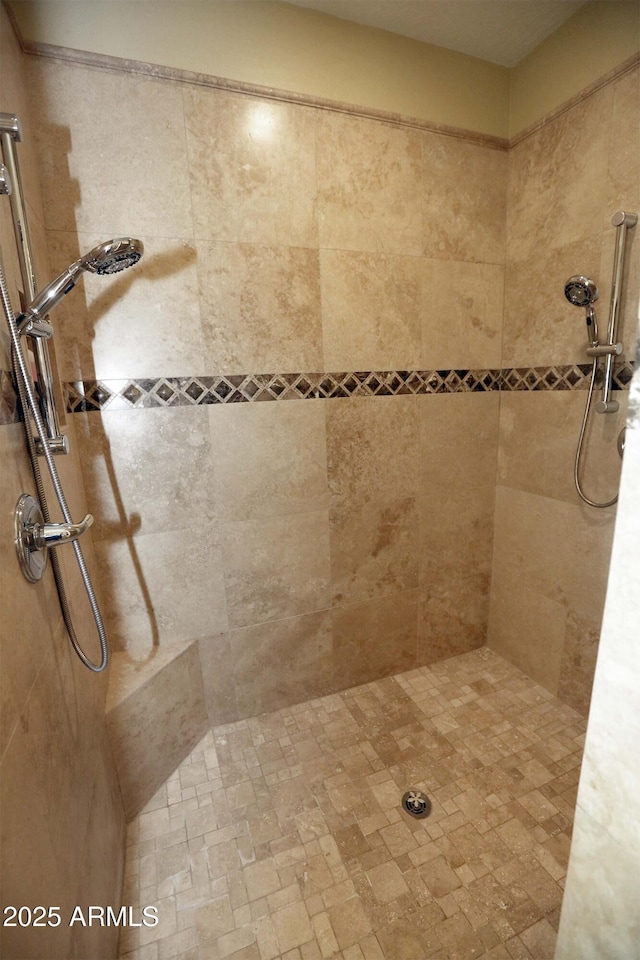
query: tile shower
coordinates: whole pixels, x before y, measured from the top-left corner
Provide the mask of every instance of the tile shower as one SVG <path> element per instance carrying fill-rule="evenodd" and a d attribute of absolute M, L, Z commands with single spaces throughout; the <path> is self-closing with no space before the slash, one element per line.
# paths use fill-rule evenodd
<path fill-rule="evenodd" d="M 175 803 L 206 809 L 213 790 L 197 790 L 201 782 L 233 789 L 233 757 L 221 749 L 225 731 L 244 748 L 243 764 L 272 740 L 252 717 L 272 711 L 289 736 L 308 700 L 323 717 L 388 696 L 415 720 L 415 696 L 460 670 L 453 700 L 477 701 L 467 664 L 483 675 L 485 652 L 500 675 L 575 727 L 576 756 L 594 668 L 613 524 L 613 510 L 597 516 L 580 506 L 571 486 L 573 449 L 584 401 L 583 328 L 562 296 L 563 281 L 577 269 L 600 277 L 605 301 L 613 247 L 608 218 L 617 207 L 638 208 L 638 72 L 628 72 L 511 147 L 474 135 L 452 138 L 420 128 L 234 94 L 223 90 L 51 58 L 22 57 L 14 50 L 15 71 L 24 69 L 43 201 L 31 192 L 43 276 L 51 275 L 106 235 L 141 235 L 148 253 L 137 274 L 66 300 L 58 309 L 57 359 L 66 392 L 78 505 L 87 497 L 95 516 L 93 562 L 115 654 L 107 703 L 110 730 L 128 818 L 152 801 L 138 823 Z M 78 739 L 72 716 L 87 709 L 94 719 L 85 740 L 100 743 L 100 761 L 91 761 L 92 798 L 84 835 L 97 837 L 99 813 L 108 810 L 105 849 L 122 847 L 122 819 L 101 719 L 106 690 L 87 691 L 82 677 L 73 688 L 88 704 L 69 704 L 57 722 L 65 754 Z M 604 495 L 617 483 L 618 463 L 598 455 L 624 423 L 624 402 L 617 421 L 597 424 L 589 439 L 591 456 L 603 465 L 591 482 Z M 117 899 L 119 865 L 86 867 L 80 849 L 65 881 L 70 901 L 88 880 L 82 870 L 100 870 L 105 903 Z M 33 710 L 32 682 L 42 685 L 35 704 L 45 710 L 57 696 L 25 665 L 9 719 Z M 43 789 L 39 817 L 50 833 L 40 841 L 53 860 L 69 829 Z M 448 854 L 434 818 L 400 857 L 415 870 L 411 853 L 429 843 L 434 858 Z M 2 768 L 21 778 L 31 738 L 8 740 Z M 370 860 L 355 879 L 372 872 L 404 895 L 406 870 Z M 62 691 L 74 671 L 57 624 L 54 668 Z M 2 437 L 21 476 L 18 424 L 8 424 Z M 136 162 L 104 168 L 115 140 Z M 549 782 L 571 793 L 573 774 L 556 766 Z M 590 129 L 582 163 L 575 166 L 576 129 Z M 135 849 L 141 871 L 150 869 L 159 847 Z M 630 376 L 629 363 L 616 370 L 621 401 Z M 191 783 L 186 768 L 205 764 L 207 779 Z M 563 863 L 539 862 L 556 885 Z M 155 960 L 158 942 L 141 949 L 140 960 Z M 3 389 L 5 420 L 12 420 L 11 391 Z M 532 810 L 534 844 L 545 845 L 538 821 Z M 292 868 L 270 893 L 299 880 Z M 497 653 L 542 686 L 529 686 Z M 255 922 L 248 899 L 233 906 Z M 67 776 L 82 779 L 87 754 Z M 502 950 L 485 930 L 484 950 Z M 191 748 L 202 751 L 172 775 Z M 196 747 L 210 725 L 218 732 Z M 349 831 L 353 819 L 330 826 Z M 630 294 L 624 315 L 635 315 Z M 363 692 L 338 693 L 363 683 Z"/>

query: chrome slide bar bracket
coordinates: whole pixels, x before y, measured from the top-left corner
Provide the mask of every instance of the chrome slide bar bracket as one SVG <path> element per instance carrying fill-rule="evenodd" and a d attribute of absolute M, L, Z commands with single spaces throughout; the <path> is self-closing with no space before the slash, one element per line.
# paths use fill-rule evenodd
<path fill-rule="evenodd" d="M 638 218 L 637 214 L 619 210 L 612 215 L 611 223 L 617 231 L 612 280 L 610 309 L 607 334 L 608 343 L 594 349 L 603 353 L 593 353 L 591 347 L 586 352 L 591 356 L 606 355 L 601 399 L 595 405 L 596 412 L 602 414 L 616 412 L 619 408 L 618 402 L 611 399 L 613 368 L 614 357 L 621 353 L 618 349 L 621 345 L 617 342 L 618 325 L 624 275 L 625 257 L 628 230 L 632 228 L 637 224 Z"/>

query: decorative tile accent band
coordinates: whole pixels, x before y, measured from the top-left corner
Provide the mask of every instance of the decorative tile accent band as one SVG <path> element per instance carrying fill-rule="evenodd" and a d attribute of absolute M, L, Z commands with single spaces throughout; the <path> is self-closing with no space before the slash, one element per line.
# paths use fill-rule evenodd
<path fill-rule="evenodd" d="M 472 370 L 466 369 L 419 371 L 377 371 L 325 373 L 247 374 L 221 376 L 173 377 L 75 381 L 64 385 L 67 412 L 206 405 L 211 404 L 298 399 L 332 399 L 336 398 L 436 394 L 470 392 L 575 390 L 587 388 L 592 364 L 559 366 Z M 16 398 L 10 374 L 1 370 L 0 424 L 14 422 L 18 419 Z M 633 363 L 625 361 L 614 366 L 613 389 L 627 389 L 633 374 Z"/>
<path fill-rule="evenodd" d="M 260 374 L 73 382 L 65 385 L 68 412 L 109 409 L 123 409 L 298 399 L 310 399 L 434 394 L 467 392 L 565 390 L 586 389 L 592 364 L 553 367 L 513 368 L 498 370 L 367 371 L 363 372 Z M 614 388 L 626 390 L 633 374 L 633 364 L 625 362 L 615 367 Z"/>

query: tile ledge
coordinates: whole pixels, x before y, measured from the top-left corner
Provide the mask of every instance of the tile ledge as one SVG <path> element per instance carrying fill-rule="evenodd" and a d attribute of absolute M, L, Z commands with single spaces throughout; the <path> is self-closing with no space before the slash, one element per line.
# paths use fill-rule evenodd
<path fill-rule="evenodd" d="M 107 715 L 145 686 L 162 671 L 181 657 L 193 644 L 197 643 L 197 639 L 183 639 L 152 648 L 146 658 L 137 659 L 127 651 L 112 651 L 105 712 Z"/>

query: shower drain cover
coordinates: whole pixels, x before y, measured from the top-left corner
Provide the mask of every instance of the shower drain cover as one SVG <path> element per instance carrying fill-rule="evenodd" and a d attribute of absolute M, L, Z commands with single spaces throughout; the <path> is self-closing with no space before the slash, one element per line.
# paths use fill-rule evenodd
<path fill-rule="evenodd" d="M 417 790 L 410 790 L 402 796 L 402 805 L 403 809 L 415 818 L 425 818 L 431 813 L 432 807 L 431 802 L 425 794 Z"/>

